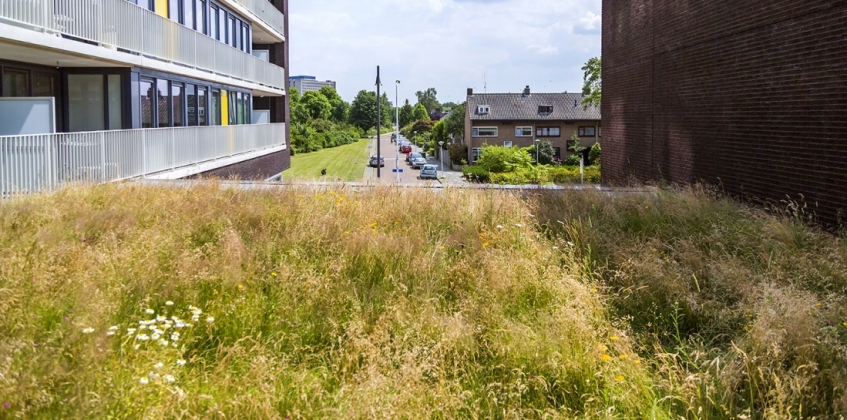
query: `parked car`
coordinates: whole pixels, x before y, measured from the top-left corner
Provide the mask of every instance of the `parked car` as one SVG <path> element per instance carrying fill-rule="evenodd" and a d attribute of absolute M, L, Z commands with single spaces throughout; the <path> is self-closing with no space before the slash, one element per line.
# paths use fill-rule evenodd
<path fill-rule="evenodd" d="M 399 151 L 402 153 L 410 153 L 412 152 L 412 148 L 410 144 L 406 143 L 405 143 L 401 145 Z"/>
<path fill-rule="evenodd" d="M 426 165 L 427 163 L 426 159 L 421 156 L 418 154 L 420 156 L 416 157 L 412 157 L 410 160 L 410 165 L 411 165 L 413 169 L 419 169 Z"/>
<path fill-rule="evenodd" d="M 436 166 L 431 164 L 425 164 L 421 170 L 419 177 L 419 179 L 437 179 L 438 175 Z"/>
<path fill-rule="evenodd" d="M 378 159 L 377 156 L 371 156 L 369 162 L 369 166 L 372 167 L 376 167 L 378 163 L 379 167 L 385 167 L 385 162 L 384 157 L 381 156 L 380 155 Z"/>
<path fill-rule="evenodd" d="M 405 161 L 407 164 L 411 164 L 412 160 L 413 159 L 417 157 L 422 157 L 420 153 L 414 152 L 412 153 L 408 153 L 406 156 Z"/>

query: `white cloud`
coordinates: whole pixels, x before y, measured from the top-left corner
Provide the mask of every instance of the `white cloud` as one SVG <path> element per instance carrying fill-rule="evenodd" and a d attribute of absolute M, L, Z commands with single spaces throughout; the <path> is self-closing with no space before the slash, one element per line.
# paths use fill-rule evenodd
<path fill-rule="evenodd" d="M 381 65 L 384 88 L 394 100 L 394 79 L 402 80 L 399 91 L 400 102 L 407 98 L 414 103 L 414 92 L 435 86 L 441 101 L 462 102 L 468 87 L 482 91 L 487 78 L 487 92 L 518 92 L 527 84 L 537 92 L 580 91 L 582 83 L 581 67 L 587 59 L 600 54 L 600 0 L 561 0 L 554 2 L 534 0 L 359 0 L 354 2 L 333 0 L 290 1 L 291 75 L 305 74 L 337 81 L 340 94 L 349 101 L 362 89 L 373 89 L 376 66 Z"/>

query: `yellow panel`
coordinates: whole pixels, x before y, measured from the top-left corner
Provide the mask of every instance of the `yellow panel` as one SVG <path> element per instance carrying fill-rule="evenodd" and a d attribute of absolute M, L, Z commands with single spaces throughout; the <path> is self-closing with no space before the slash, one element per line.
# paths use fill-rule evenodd
<path fill-rule="evenodd" d="M 229 101 L 228 95 L 228 91 L 225 90 L 221 90 L 221 117 L 222 125 L 225 126 L 229 125 L 229 118 L 228 99 Z"/>
<path fill-rule="evenodd" d="M 170 17 L 169 16 L 168 0 L 155 0 L 154 9 L 156 13 L 166 18 Z"/>

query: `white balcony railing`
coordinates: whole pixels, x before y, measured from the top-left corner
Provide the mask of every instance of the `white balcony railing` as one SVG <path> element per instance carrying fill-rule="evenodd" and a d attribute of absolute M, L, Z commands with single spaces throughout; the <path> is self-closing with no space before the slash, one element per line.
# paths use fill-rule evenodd
<path fill-rule="evenodd" d="M 260 59 L 124 0 L 0 0 L 0 17 L 98 44 L 116 47 L 123 50 L 246 81 L 284 90 L 287 84 L 283 68 L 269 63 Z"/>
<path fill-rule="evenodd" d="M 78 182 L 101 183 L 145 176 L 159 172 L 170 171 L 237 155 L 285 145 L 285 123 L 269 124 L 124 130 L 0 137 L 0 198 L 52 189 L 67 183 Z"/>
<path fill-rule="evenodd" d="M 232 0 L 244 7 L 258 17 L 258 18 L 278 32 L 283 35 L 285 34 L 284 27 L 284 15 L 274 6 L 267 0 Z"/>

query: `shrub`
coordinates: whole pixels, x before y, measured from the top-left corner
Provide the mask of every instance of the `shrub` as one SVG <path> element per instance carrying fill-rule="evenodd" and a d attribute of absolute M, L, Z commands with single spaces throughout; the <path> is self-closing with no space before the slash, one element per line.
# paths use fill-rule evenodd
<path fill-rule="evenodd" d="M 489 182 L 490 179 L 488 170 L 482 167 L 478 166 L 467 166 L 467 165 L 462 168 L 464 178 L 471 182 L 479 182 L 484 183 Z"/>
<path fill-rule="evenodd" d="M 460 164 L 462 161 L 467 159 L 468 149 L 466 145 L 459 143 L 455 143 L 448 146 L 449 156 L 453 164 Z"/>
<path fill-rule="evenodd" d="M 590 149 L 588 158 L 591 165 L 599 165 L 601 156 L 601 146 L 599 142 L 596 142 Z"/>

